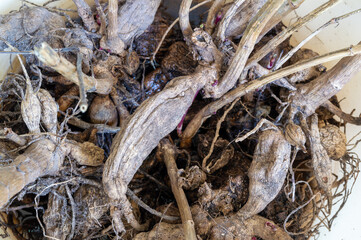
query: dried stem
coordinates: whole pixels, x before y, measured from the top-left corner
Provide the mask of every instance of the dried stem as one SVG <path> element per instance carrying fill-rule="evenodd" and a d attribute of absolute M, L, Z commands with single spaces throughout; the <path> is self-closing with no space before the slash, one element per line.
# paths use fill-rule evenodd
<path fill-rule="evenodd" d="M 77 55 L 77 72 L 79 84 L 79 90 L 80 96 L 79 107 L 81 112 L 85 113 L 88 108 L 88 105 L 86 97 L 86 91 L 85 91 L 83 75 L 82 68 L 82 56 L 80 52 L 78 52 Z"/>
<path fill-rule="evenodd" d="M 247 84 L 236 88 L 226 94 L 220 99 L 209 104 L 203 108 L 196 115 L 191 121 L 183 133 L 182 138 L 182 142 L 186 142 L 194 136 L 204 121 L 219 109 L 235 100 L 235 99 L 243 96 L 247 93 L 255 90 L 278 79 L 310 67 L 330 61 L 339 59 L 347 56 L 351 56 L 356 55 L 361 53 L 361 45 L 357 45 L 350 48 L 346 48 L 310 59 L 303 60 L 295 64 L 271 73 Z"/>
<path fill-rule="evenodd" d="M 223 0 L 215 0 L 212 5 L 208 12 L 208 14 L 205 26 L 205 30 L 210 34 L 212 34 L 216 24 L 215 23 L 215 19 L 217 16 L 217 15 L 222 8 L 223 4 Z"/>
<path fill-rule="evenodd" d="M 107 29 L 108 39 L 115 39 L 119 36 L 117 34 L 118 29 L 117 28 L 118 6 L 118 0 L 109 0 L 108 3 L 109 3 L 108 10 L 108 25 Z"/>
<path fill-rule="evenodd" d="M 235 142 L 241 142 L 248 138 L 250 136 L 254 134 L 262 127 L 266 124 L 270 126 L 269 128 L 273 128 L 277 130 L 277 128 L 273 123 L 268 120 L 264 118 L 262 119 L 261 119 L 253 129 L 241 137 L 237 137 L 235 140 Z"/>
<path fill-rule="evenodd" d="M 354 117 L 350 114 L 348 114 L 344 112 L 333 104 L 328 100 L 321 105 L 326 108 L 332 113 L 344 120 L 347 123 L 349 123 L 357 125 L 361 125 L 361 117 Z"/>
<path fill-rule="evenodd" d="M 11 128 L 5 128 L 2 130 L 0 130 L 0 138 L 6 138 L 6 139 L 11 141 L 19 145 L 19 146 L 23 146 L 26 145 L 27 141 L 23 136 L 20 136 L 14 132 L 13 132 Z"/>
<path fill-rule="evenodd" d="M 66 78 L 79 86 L 80 85 L 79 81 L 76 67 L 71 63 L 63 57 L 58 55 L 48 44 L 44 42 L 40 48 L 35 47 L 34 51 L 37 57 L 46 65 L 52 68 L 58 72 Z M 88 76 L 84 74 L 83 76 L 84 82 L 84 87 L 87 92 L 92 92 L 94 91 L 100 94 L 108 94 L 110 91 L 113 84 L 113 79 L 97 79 Z"/>
<path fill-rule="evenodd" d="M 227 71 L 221 80 L 219 85 L 215 87 L 213 92 L 211 92 L 209 97 L 219 98 L 220 97 L 234 86 L 241 74 L 248 58 L 253 49 L 256 42 L 262 30 L 266 24 L 276 11 L 280 8 L 283 3 L 283 0 L 269 0 L 256 15 L 251 21 L 248 26 L 238 46 L 237 50 Z"/>
<path fill-rule="evenodd" d="M 219 24 L 219 25 L 218 29 L 216 33 L 217 39 L 218 39 L 222 42 L 225 40 L 226 36 L 226 30 L 233 17 L 236 15 L 237 9 L 246 1 L 244 0 L 236 0 L 232 5 L 227 11 L 226 13 Z"/>
<path fill-rule="evenodd" d="M 192 28 L 190 24 L 189 17 L 190 8 L 192 1 L 193 0 L 183 0 L 180 6 L 179 13 L 179 22 L 181 30 L 185 39 L 187 43 L 190 43 L 191 41 L 191 37 L 193 32 Z"/>
<path fill-rule="evenodd" d="M 331 19 L 331 20 L 324 24 L 315 31 L 310 34 L 309 36 L 302 41 L 295 47 L 284 56 L 281 60 L 277 62 L 274 68 L 274 69 L 278 69 L 286 62 L 301 48 L 311 39 L 319 33 L 324 29 L 328 27 L 329 25 L 334 24 L 339 24 L 339 20 L 340 21 L 356 14 L 361 12 L 361 8 L 357 10 L 353 11 L 344 15 L 334 18 Z"/>
<path fill-rule="evenodd" d="M 187 198 L 183 190 L 179 185 L 178 180 L 178 170 L 175 159 L 176 151 L 175 147 L 167 140 L 163 140 L 161 143 L 162 150 L 164 155 L 164 160 L 170 180 L 171 184 L 172 191 L 175 197 L 181 217 L 184 230 L 185 240 L 197 240 L 197 238 L 192 217 Z"/>
<path fill-rule="evenodd" d="M 97 133 L 116 133 L 120 131 L 120 128 L 118 127 L 112 127 L 105 124 L 94 124 L 88 123 L 78 118 L 74 117 L 73 117 L 69 119 L 67 123 L 82 129 L 96 128 L 97 129 Z"/>
<path fill-rule="evenodd" d="M 260 36 L 257 41 L 257 42 L 266 34 L 280 22 L 281 22 L 283 18 L 296 9 L 305 1 L 303 0 L 293 0 L 290 4 L 290 1 L 285 1 L 283 6 L 276 12 L 267 24 L 263 30 Z"/>
<path fill-rule="evenodd" d="M 284 41 L 294 33 L 306 24 L 314 19 L 341 1 L 339 0 L 330 0 L 330 1 L 322 5 L 318 8 L 314 10 L 310 13 L 293 24 L 284 30 L 275 37 L 273 38 L 259 50 L 247 61 L 247 67 L 244 69 L 246 70 L 258 62 L 264 57 L 273 49 Z"/>
<path fill-rule="evenodd" d="M 109 0 L 108 11 L 108 18 L 107 35 L 102 38 L 100 42 L 100 44 L 101 48 L 106 49 L 107 49 L 113 53 L 120 54 L 120 55 L 124 54 L 125 44 L 118 34 L 119 29 L 118 28 L 118 0 Z"/>
<path fill-rule="evenodd" d="M 303 113 L 305 117 L 312 115 L 318 107 L 330 98 L 338 93 L 343 87 L 346 83 L 350 81 L 351 77 L 359 71 L 361 70 L 361 54 L 352 56 L 344 58 L 337 63 L 332 69 L 321 75 L 315 80 L 301 86 L 290 98 L 291 102 L 291 109 L 289 115 L 291 119 L 299 110 Z M 351 54 L 353 54 L 351 47 L 350 49 Z"/>

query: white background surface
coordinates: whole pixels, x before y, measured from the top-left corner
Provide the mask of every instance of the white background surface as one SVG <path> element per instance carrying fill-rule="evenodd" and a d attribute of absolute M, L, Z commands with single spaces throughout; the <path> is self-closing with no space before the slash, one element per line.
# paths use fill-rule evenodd
<path fill-rule="evenodd" d="M 336 27 L 336 25 L 331 25 L 309 42 L 305 47 L 309 48 L 321 54 L 358 44 L 361 40 L 361 14 L 357 14 L 344 20 Z M 321 233 L 318 239 L 325 240 L 361 240 L 361 177 L 356 183 L 352 193 L 349 198 L 345 206 L 335 221 L 330 233 L 326 228 L 321 228 Z M 297 42 L 301 41 L 313 31 L 323 24 L 330 20 L 330 19 L 361 8 L 361 0 L 345 0 L 340 3 L 296 33 L 290 42 Z M 356 109 L 354 116 L 358 116 L 361 111 L 361 71 L 344 87 L 338 95 L 338 99 L 347 98 L 341 102 L 341 107 L 345 112 L 350 113 L 355 107 Z M 306 0 L 296 12 L 298 16 L 303 16 L 313 9 L 326 2 L 326 0 Z M 361 130 L 361 127 L 349 125 L 347 127 L 347 138 L 349 139 Z M 295 21 L 295 15 L 287 17 L 284 21 L 286 25 Z M 357 151 L 361 157 L 361 149 L 359 146 Z M 329 67 L 336 63 L 324 64 Z"/>
<path fill-rule="evenodd" d="M 361 179 L 358 179 L 353 191 L 341 213 L 335 221 L 331 233 L 324 227 L 318 239 L 325 240 L 352 240 L 361 239 Z M 332 25 L 326 29 L 308 43 L 306 47 L 318 52 L 322 54 L 352 45 L 354 45 L 361 41 L 361 13 L 342 21 L 336 28 Z M 334 17 L 339 16 L 351 11 L 361 8 L 361 0 L 344 0 L 329 11 L 309 24 L 293 36 L 292 42 L 297 42 L 302 40 L 314 30 Z M 352 79 L 339 94 L 339 99 L 345 97 L 347 98 L 341 102 L 342 110 L 349 112 L 356 107 L 355 115 L 360 114 L 361 108 L 361 73 L 360 73 Z M 327 1 L 325 0 L 305 0 L 301 7 L 295 11 L 298 16 L 303 16 L 316 7 Z M 13 9 L 18 9 L 21 4 L 21 0 L 0 0 L 0 14 L 6 13 Z M 1 54 L 0 59 L 0 79 L 2 79 L 3 75 L 7 68 L 9 58 Z M 361 127 L 357 127 L 349 125 L 347 128 L 347 135 L 348 139 L 361 130 Z M 68 0 L 62 0 L 56 3 L 65 8 L 74 7 L 72 1 Z M 296 15 L 286 17 L 284 23 L 287 25 L 295 21 Z M 41 4 L 47 0 L 31 0 L 32 2 Z M 329 68 L 334 63 L 326 64 Z M 361 153 L 359 147 L 357 152 Z"/>

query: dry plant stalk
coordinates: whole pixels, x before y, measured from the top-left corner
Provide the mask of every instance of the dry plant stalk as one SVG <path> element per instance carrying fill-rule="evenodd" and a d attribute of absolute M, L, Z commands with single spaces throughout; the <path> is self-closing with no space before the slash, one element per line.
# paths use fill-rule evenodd
<path fill-rule="evenodd" d="M 341 2 L 340 0 L 331 0 L 314 10 L 304 17 L 287 28 L 280 33 L 270 41 L 266 44 L 259 50 L 250 58 L 247 61 L 247 66 L 245 70 L 249 69 L 252 66 L 258 62 L 269 53 L 269 51 L 275 48 L 276 47 L 288 38 L 295 32 L 303 26 L 314 19 L 321 14 L 328 10 L 335 5 Z"/>
<path fill-rule="evenodd" d="M 254 17 L 264 4 L 267 1 L 263 0 L 254 1 L 250 0 L 246 0 L 242 6 L 238 9 L 236 15 L 232 19 L 228 26 L 226 26 L 225 33 L 225 38 L 231 38 L 241 36 L 243 35 L 246 28 L 251 19 Z M 295 9 L 301 5 L 304 0 L 291 1 L 294 3 L 290 3 L 290 1 L 284 1 L 283 5 L 277 11 L 267 23 L 257 40 L 257 42 L 268 32 L 275 26 L 287 15 Z"/>
<path fill-rule="evenodd" d="M 248 58 L 253 49 L 256 42 L 262 30 L 265 26 L 268 21 L 281 6 L 283 4 L 283 0 L 278 0 L 270 1 L 270 0 L 265 3 L 261 9 L 251 21 L 248 26 L 239 44 L 236 52 L 229 66 L 227 71 L 218 85 L 208 91 L 206 97 L 220 98 L 221 97 L 234 86 L 241 74 Z"/>
<path fill-rule="evenodd" d="M 124 52 L 125 45 L 122 39 L 119 37 L 118 32 L 118 1 L 116 0 L 109 0 L 108 3 L 109 3 L 108 8 L 108 23 L 107 32 L 106 36 L 103 37 L 100 42 L 100 46 L 104 49 L 110 49 L 112 53 L 121 54 Z"/>
<path fill-rule="evenodd" d="M 217 37 L 221 42 L 225 41 L 226 36 L 225 35 L 227 27 L 230 25 L 231 21 L 235 15 L 237 10 L 239 9 L 242 4 L 244 4 L 245 0 L 236 0 L 232 5 L 227 11 L 220 22 L 218 26 L 218 31 L 215 33 Z M 265 2 L 261 1 L 254 1 L 261 5 L 262 6 Z M 248 14 L 245 16 L 249 16 L 252 17 L 252 14 Z M 249 9 L 255 10 L 258 8 L 250 8 Z"/>
<path fill-rule="evenodd" d="M 181 218 L 184 231 L 185 239 L 188 240 L 196 240 L 197 238 L 191 213 L 186 196 L 181 186 L 179 185 L 178 170 L 176 163 L 176 151 L 175 147 L 171 144 L 169 140 L 163 140 L 160 144 L 164 157 L 163 157 L 171 183 L 172 191 L 177 202 L 178 208 Z"/>
<path fill-rule="evenodd" d="M 256 80 L 244 85 L 242 85 L 232 90 L 225 94 L 219 99 L 209 104 L 200 110 L 187 126 L 182 136 L 182 144 L 186 145 L 196 133 L 204 121 L 211 116 L 215 112 L 236 99 L 243 96 L 249 92 L 253 91 L 274 81 L 291 74 L 313 66 L 315 66 L 330 61 L 339 59 L 348 56 L 358 56 L 361 52 L 361 45 L 357 45 L 350 48 L 346 48 L 310 59 L 303 60 L 295 64 L 270 73 Z M 349 71 L 345 70 L 342 74 L 343 84 L 351 79 L 352 75 Z M 319 87 L 327 88 L 324 83 L 322 84 L 316 84 L 318 80 L 315 80 L 307 85 L 315 84 Z M 323 98 L 323 101 L 315 105 L 319 106 L 335 94 Z M 324 82 L 326 82 L 328 78 L 324 78 L 325 74 L 320 76 L 320 78 L 322 77 Z M 310 94 L 307 99 L 308 101 L 312 101 Z M 301 98 L 303 94 L 299 93 L 297 97 Z M 337 70 L 334 70 L 332 75 L 337 74 Z M 333 76 L 333 80 L 337 80 L 337 76 Z M 351 72 L 353 73 L 357 72 L 357 68 Z M 315 109 L 316 106 L 313 106 L 313 112 Z M 347 75 L 343 73 L 347 71 Z M 341 63 L 338 68 L 341 68 Z M 356 64 L 354 61 L 352 65 Z M 360 64 L 355 67 L 358 68 Z M 312 91 L 312 88 L 308 89 Z"/>
<path fill-rule="evenodd" d="M 305 117 L 312 115 L 316 109 L 333 96 L 337 94 L 343 87 L 355 74 L 361 70 L 361 55 L 357 54 L 357 55 L 344 58 L 337 63 L 333 68 L 317 78 L 317 79 L 301 86 L 290 99 L 291 103 L 290 118 L 292 118 L 299 110 L 303 113 Z M 350 53 L 352 54 L 352 48 L 349 49 Z"/>

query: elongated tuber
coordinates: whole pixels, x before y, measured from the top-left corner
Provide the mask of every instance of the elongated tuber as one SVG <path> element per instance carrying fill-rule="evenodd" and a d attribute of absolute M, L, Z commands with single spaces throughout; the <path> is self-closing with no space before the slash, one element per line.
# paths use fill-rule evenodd
<path fill-rule="evenodd" d="M 253 160 L 248 172 L 249 180 L 249 197 L 247 203 L 241 208 L 237 214 L 243 219 L 246 219 L 262 211 L 278 194 L 284 183 L 290 163 L 290 155 L 291 149 L 290 145 L 283 135 L 280 130 L 264 130 L 259 137 L 259 141 L 254 152 Z"/>

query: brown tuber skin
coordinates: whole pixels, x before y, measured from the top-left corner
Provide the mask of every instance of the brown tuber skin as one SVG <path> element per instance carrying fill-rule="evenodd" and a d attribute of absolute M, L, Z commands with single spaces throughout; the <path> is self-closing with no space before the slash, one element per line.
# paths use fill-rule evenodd
<path fill-rule="evenodd" d="M 118 122 L 118 114 L 115 106 L 113 102 L 108 95 L 105 96 L 99 95 L 94 98 L 94 99 L 89 108 L 88 112 L 91 123 L 98 124 L 106 124 L 110 126 L 116 126 Z"/>
<path fill-rule="evenodd" d="M 330 124 L 319 129 L 320 137 L 322 146 L 325 148 L 329 157 L 334 160 L 338 159 L 342 157 L 346 154 L 347 149 L 346 148 L 346 136 L 337 126 Z"/>

